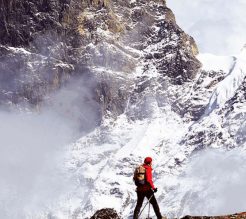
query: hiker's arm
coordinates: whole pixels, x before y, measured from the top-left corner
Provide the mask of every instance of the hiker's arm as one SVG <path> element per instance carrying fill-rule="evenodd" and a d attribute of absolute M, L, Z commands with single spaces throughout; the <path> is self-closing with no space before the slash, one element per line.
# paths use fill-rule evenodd
<path fill-rule="evenodd" d="M 153 190 L 155 187 L 153 183 L 152 177 L 152 173 L 150 169 L 147 169 L 146 172 L 146 180 L 150 185 Z"/>

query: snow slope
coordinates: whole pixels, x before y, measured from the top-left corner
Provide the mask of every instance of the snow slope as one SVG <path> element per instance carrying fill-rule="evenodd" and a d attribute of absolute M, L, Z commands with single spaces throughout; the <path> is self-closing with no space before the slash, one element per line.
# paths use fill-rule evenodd
<path fill-rule="evenodd" d="M 208 105 L 209 114 L 205 112 L 206 116 L 197 122 L 189 122 L 172 111 L 171 107 L 167 105 L 162 107 L 155 105 L 154 112 L 151 117 L 141 120 L 132 121 L 124 113 L 115 121 L 106 119 L 103 125 L 71 146 L 71 154 L 68 158 L 69 166 L 80 180 L 79 191 L 86 188 L 87 194 L 78 207 L 80 209 L 77 218 L 85 218 L 91 216 L 96 210 L 106 207 L 115 208 L 123 217 L 130 219 L 135 205 L 136 195 L 134 191 L 135 187 L 132 181 L 132 173 L 135 167 L 147 156 L 152 156 L 154 160 L 154 171 L 155 185 L 159 188 L 158 197 L 162 211 L 170 217 L 179 217 L 188 214 L 202 215 L 207 214 L 220 214 L 231 213 L 244 210 L 246 205 L 241 203 L 244 193 L 240 193 L 238 188 L 233 195 L 225 192 L 228 188 L 233 189 L 242 184 L 245 174 L 237 167 L 241 165 L 237 160 L 245 161 L 243 154 L 245 146 L 231 151 L 227 153 L 222 141 L 204 142 L 203 147 L 212 147 L 221 148 L 221 150 L 209 151 L 203 150 L 196 155 L 198 144 L 190 141 L 188 136 L 200 131 L 207 133 L 212 132 L 216 133 L 218 127 L 225 135 L 228 129 L 219 127 L 224 123 L 217 109 L 226 108 L 226 103 L 235 95 L 243 81 L 245 75 L 244 56 L 226 57 L 218 57 L 202 53 L 199 57 L 205 71 L 224 71 L 225 78 L 214 86 Z M 230 162 L 234 162 L 234 168 L 230 168 Z M 233 200 L 233 204 L 229 205 L 227 200 Z M 236 178 L 229 178 L 230 174 Z M 198 137 L 203 140 L 203 135 Z"/>
<path fill-rule="evenodd" d="M 167 101 L 162 106 L 154 95 L 158 88 L 158 75 L 155 68 L 149 68 L 155 72 L 148 75 L 140 65 L 132 79 L 139 83 L 139 76 L 151 81 L 145 95 L 151 97 L 148 103 L 151 113 L 147 117 L 140 119 L 132 119 L 129 113 L 132 109 L 136 109 L 142 100 L 140 95 L 136 105 L 130 104 L 123 114 L 114 119 L 110 117 L 105 117 L 101 126 L 81 138 L 73 144 L 66 147 L 66 154 L 65 163 L 60 165 L 62 176 L 66 177 L 67 187 L 65 191 L 44 209 L 30 210 L 30 206 L 24 210 L 25 218 L 33 218 L 38 219 L 51 218 L 68 219 L 72 218 L 79 219 L 88 218 L 94 214 L 96 210 L 107 207 L 114 208 L 125 218 L 130 219 L 132 215 L 136 202 L 135 186 L 132 180 L 133 169 L 147 156 L 152 156 L 154 161 L 154 182 L 159 191 L 156 195 L 162 212 L 170 218 L 183 216 L 187 214 L 205 215 L 234 213 L 246 209 L 246 205 L 243 201 L 245 196 L 243 183 L 246 178 L 244 169 L 246 144 L 245 143 L 245 115 L 244 83 L 243 76 L 245 72 L 244 63 L 244 53 L 234 57 L 217 57 L 207 54 L 201 54 L 198 58 L 203 64 L 203 68 L 195 80 L 181 86 L 171 85 L 162 93 L 184 93 L 180 98 L 187 100 L 203 95 L 204 100 L 196 100 L 193 104 L 206 104 L 210 106 L 215 94 L 217 99 L 213 102 L 217 106 L 209 108 L 211 113 L 206 113 L 197 121 L 190 120 L 188 114 L 183 116 L 173 110 L 172 103 Z M 207 88 L 213 77 L 207 76 L 217 74 L 223 78 Z M 205 148 L 220 148 L 215 150 L 209 150 Z M 143 217 L 147 215 L 147 210 L 143 213 Z M 151 216 L 155 217 L 152 209 Z M 234 84 L 228 83 L 235 80 Z M 231 111 L 232 105 L 235 109 Z"/>
<path fill-rule="evenodd" d="M 224 66 L 226 71 L 224 72 L 229 72 L 228 73 L 226 77 L 216 88 L 212 95 L 208 106 L 207 113 L 210 113 L 213 109 L 218 107 L 219 108 L 223 106 L 227 100 L 231 99 L 234 95 L 237 89 L 238 89 L 245 79 L 246 75 L 246 67 L 245 65 L 246 61 L 246 57 L 243 51 L 242 52 L 239 56 L 233 57 L 234 63 L 230 66 L 229 71 L 228 70 L 227 63 L 230 63 L 229 62 L 219 63 L 223 65 L 220 66 Z M 209 62 L 207 59 L 206 62 L 211 63 L 213 66 L 213 62 Z M 218 67 L 217 65 L 216 68 Z"/>

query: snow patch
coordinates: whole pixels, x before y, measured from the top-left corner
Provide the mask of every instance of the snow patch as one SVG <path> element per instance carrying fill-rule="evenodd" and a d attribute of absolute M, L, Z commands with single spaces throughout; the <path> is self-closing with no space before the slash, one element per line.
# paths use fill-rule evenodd
<path fill-rule="evenodd" d="M 233 69 L 232 70 L 224 80 L 220 82 L 215 90 L 212 95 L 210 99 L 206 113 L 208 114 L 216 108 L 220 108 L 224 105 L 226 101 L 233 97 L 236 91 L 242 83 L 244 80 L 246 76 L 246 69 L 245 60 L 242 56 L 238 56 L 237 60 Z"/>
<path fill-rule="evenodd" d="M 234 58 L 230 56 L 217 56 L 212 54 L 206 53 L 201 54 L 197 55 L 198 60 L 203 64 L 202 69 L 206 71 L 223 71 L 227 73 L 229 73 L 230 70 L 234 63 Z"/>

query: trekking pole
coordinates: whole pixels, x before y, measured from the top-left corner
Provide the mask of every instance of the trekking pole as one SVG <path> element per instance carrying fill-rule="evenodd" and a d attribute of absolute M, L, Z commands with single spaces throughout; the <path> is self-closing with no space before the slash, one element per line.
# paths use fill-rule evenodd
<path fill-rule="evenodd" d="M 150 198 L 149 198 L 147 203 L 145 205 L 140 213 L 137 218 L 139 218 L 143 211 L 147 205 L 148 204 L 149 204 L 151 199 L 154 195 L 154 193 L 153 193 Z"/>
<path fill-rule="evenodd" d="M 149 217 L 150 213 L 150 201 L 149 204 L 148 215 L 148 219 L 151 217 Z"/>

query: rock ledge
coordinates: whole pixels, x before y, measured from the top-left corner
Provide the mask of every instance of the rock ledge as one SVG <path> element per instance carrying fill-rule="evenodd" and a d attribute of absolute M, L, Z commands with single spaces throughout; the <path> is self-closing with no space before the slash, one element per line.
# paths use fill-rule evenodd
<path fill-rule="evenodd" d="M 180 219 L 246 219 L 246 212 L 240 212 L 242 213 L 231 214 L 233 215 L 215 216 L 192 216 L 188 215 Z M 90 219 L 122 219 L 117 213 L 114 209 L 108 208 L 104 208 L 106 209 L 102 209 L 96 212 Z"/>

